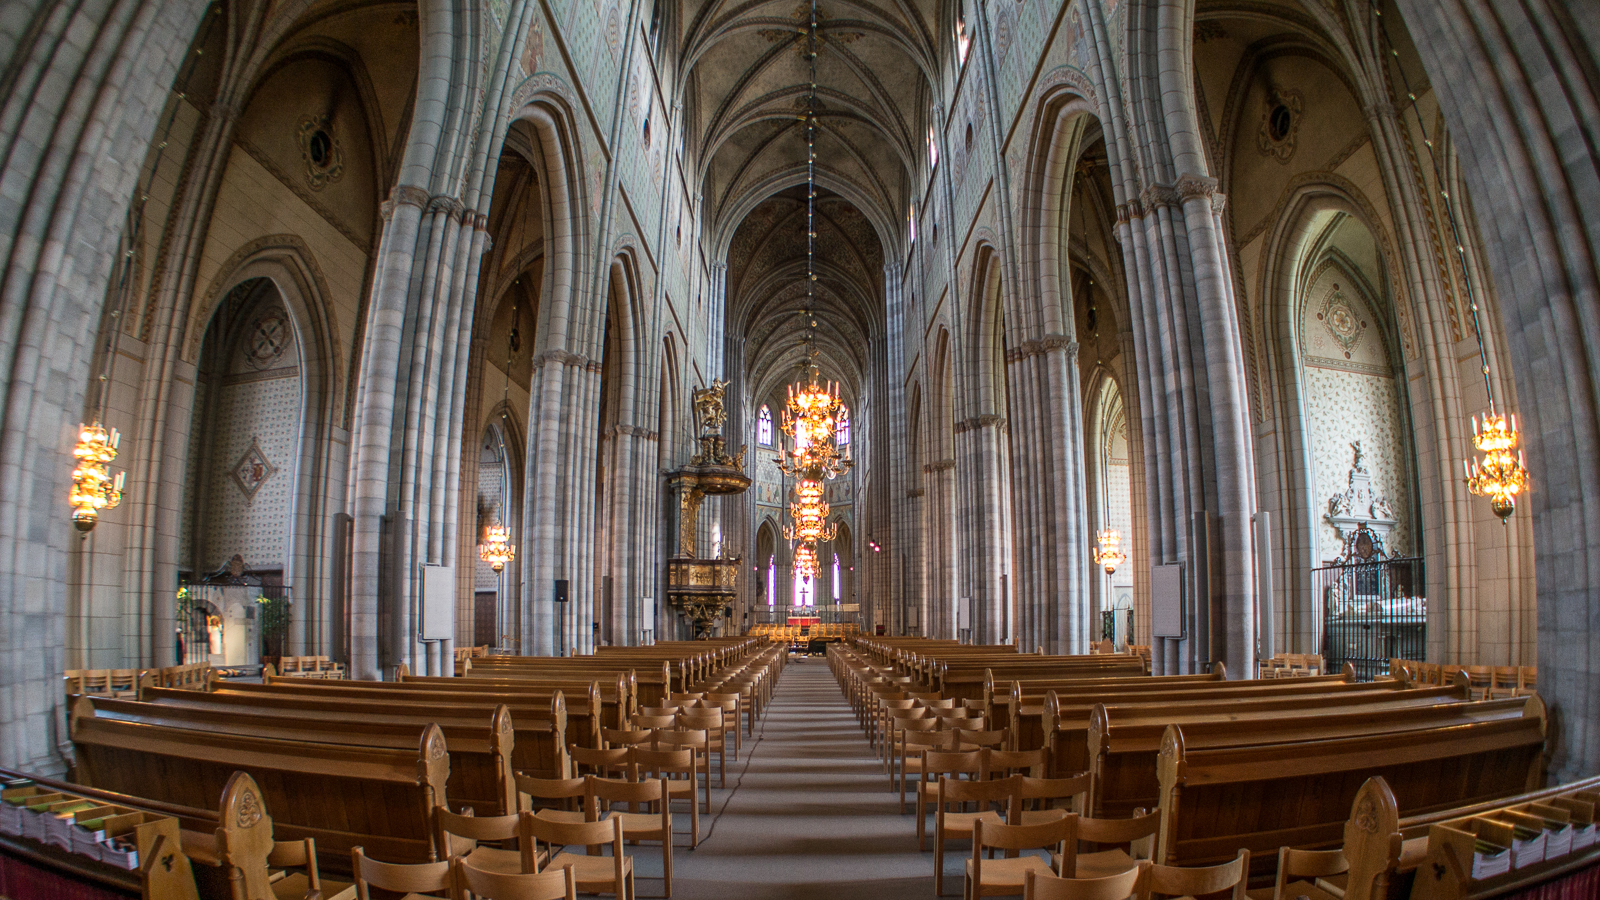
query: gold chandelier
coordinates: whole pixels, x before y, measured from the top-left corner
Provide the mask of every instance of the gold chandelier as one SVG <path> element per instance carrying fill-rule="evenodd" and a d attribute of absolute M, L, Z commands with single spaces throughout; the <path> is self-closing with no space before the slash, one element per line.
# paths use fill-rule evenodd
<path fill-rule="evenodd" d="M 1463 460 L 1467 486 L 1473 494 L 1490 498 L 1491 512 L 1504 521 L 1515 512 L 1515 496 L 1528 487 L 1528 474 L 1523 462 L 1521 450 L 1516 450 L 1519 440 L 1515 416 L 1496 413 L 1492 406 L 1481 420 L 1473 416 L 1474 444 L 1483 455 L 1481 459 Z"/>
<path fill-rule="evenodd" d="M 514 559 L 515 551 L 509 540 L 509 529 L 497 520 L 486 527 L 484 539 L 479 548 L 480 559 L 488 563 L 496 573 L 503 571 L 505 565 Z"/>
<path fill-rule="evenodd" d="M 124 473 L 118 472 L 113 478 L 109 473 L 109 464 L 116 459 L 120 436 L 115 429 L 108 430 L 98 422 L 82 427 L 79 440 L 72 454 L 79 461 L 72 474 L 72 486 L 69 502 L 74 511 L 72 516 L 74 527 L 81 532 L 87 533 L 96 526 L 100 510 L 118 507 L 123 495 Z"/>
<path fill-rule="evenodd" d="M 821 481 L 804 480 L 796 484 L 790 507 L 791 523 L 785 530 L 785 535 L 788 540 L 814 544 L 833 540 L 837 532 L 837 524 L 828 521 L 830 508 L 825 498 L 825 487 Z"/>
<path fill-rule="evenodd" d="M 815 578 L 819 571 L 818 562 L 815 550 L 812 545 L 802 543 L 797 548 L 795 553 L 794 562 L 796 577 L 802 579 Z"/>
<path fill-rule="evenodd" d="M 1116 529 L 1107 527 L 1098 533 L 1098 546 L 1092 549 L 1092 553 L 1095 563 L 1103 567 L 1105 572 L 1109 577 L 1127 559 L 1127 555 L 1121 548 L 1121 535 Z"/>

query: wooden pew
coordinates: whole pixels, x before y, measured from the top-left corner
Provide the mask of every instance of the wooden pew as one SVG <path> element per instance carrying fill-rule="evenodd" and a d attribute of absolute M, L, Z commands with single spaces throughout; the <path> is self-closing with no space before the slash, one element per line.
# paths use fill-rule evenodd
<path fill-rule="evenodd" d="M 1023 750 L 1045 745 L 1051 746 L 1055 771 L 1068 774 L 1088 769 L 1088 732 L 1090 716 L 1095 705 L 1101 702 L 1114 707 L 1179 707 L 1197 714 L 1227 713 L 1231 710 L 1265 712 L 1299 709 L 1311 706 L 1369 707 L 1373 705 L 1425 705 L 1455 699 L 1467 699 L 1460 688 L 1450 687 L 1403 690 L 1391 682 L 1325 684 L 1314 690 L 1272 691 L 1271 685 L 1283 686 L 1287 679 L 1270 682 L 1231 682 L 1206 690 L 1155 691 L 1114 696 L 1088 694 L 1064 699 L 1057 695 L 1048 696 L 1041 712 L 1039 730 L 1033 730 L 1029 716 L 1021 716 L 1017 728 Z M 1034 733 L 1039 735 L 1040 744 L 1031 744 Z"/>
<path fill-rule="evenodd" d="M 1156 761 L 1167 725 L 1181 726 L 1187 750 L 1233 746 L 1320 740 L 1432 728 L 1522 717 L 1531 703 L 1542 711 L 1542 702 L 1535 698 L 1482 702 L 1455 701 L 1425 705 L 1370 705 L 1366 708 L 1328 707 L 1318 704 L 1294 710 L 1253 711 L 1233 707 L 1224 712 L 1196 713 L 1185 707 L 1110 707 L 1098 704 L 1091 713 L 1088 737 L 1091 783 L 1087 804 L 1092 816 L 1119 818 L 1131 816 L 1136 808 L 1155 809 L 1161 793 Z"/>
<path fill-rule="evenodd" d="M 517 812 L 517 793 L 513 764 L 513 721 L 509 709 L 501 704 L 489 716 L 449 717 L 436 710 L 417 709 L 417 715 L 398 716 L 386 711 L 342 711 L 337 717 L 311 717 L 305 710 L 264 708 L 259 706 L 223 705 L 192 701 L 182 704 L 103 699 L 92 700 L 96 718 L 244 736 L 343 745 L 405 749 L 415 743 L 420 728 L 430 723 L 437 724 L 445 735 L 450 755 L 448 794 L 457 805 L 471 808 L 477 815 L 499 815 Z"/>
<path fill-rule="evenodd" d="M 1226 861 L 1244 847 L 1266 860 L 1277 847 L 1326 847 L 1337 843 L 1350 806 L 1362 782 L 1376 774 L 1404 788 L 1396 795 L 1402 813 L 1421 813 L 1504 797 L 1535 788 L 1542 781 L 1545 726 L 1542 704 L 1530 704 L 1527 715 L 1512 719 L 1346 738 L 1200 749 L 1187 749 L 1181 725 L 1167 725 L 1158 757 L 1161 822 L 1155 857 L 1157 863 L 1192 866 Z"/>
<path fill-rule="evenodd" d="M 399 862 L 425 862 L 438 858 L 430 825 L 432 808 L 447 803 L 448 747 L 441 729 L 431 725 L 420 730 L 416 750 L 399 750 L 248 737 L 96 718 L 91 702 L 75 703 L 70 724 L 76 759 L 76 779 L 84 784 L 172 804 L 210 810 L 235 770 L 250 773 L 274 815 L 280 839 L 314 838 L 324 853 L 335 858 L 363 845 L 376 857 Z"/>
<path fill-rule="evenodd" d="M 588 718 L 605 727 L 622 727 L 637 708 L 637 673 L 631 669 L 625 672 L 598 673 L 592 678 L 540 678 L 529 675 L 475 672 L 458 677 L 404 675 L 395 682 L 404 687 L 448 693 L 455 692 L 548 693 L 559 690 L 571 698 L 567 712 L 572 719 Z M 598 703 L 592 711 L 589 706 L 597 697 Z M 580 746 L 594 746 L 590 742 Z"/>
<path fill-rule="evenodd" d="M 1592 777 L 1496 800 L 1401 819 L 1393 791 L 1383 777 L 1370 778 L 1357 793 L 1344 833 L 1344 851 L 1350 864 L 1346 900 L 1385 900 L 1390 897 L 1412 897 L 1418 900 L 1469 900 L 1517 893 L 1560 880 L 1569 875 L 1600 870 L 1600 840 L 1596 840 L 1596 820 L 1600 813 L 1600 777 Z M 1473 818 L 1502 818 L 1506 811 L 1537 815 L 1568 823 L 1585 844 L 1496 876 L 1474 879 L 1471 869 Z M 1564 896 L 1557 889 L 1548 896 Z"/>
<path fill-rule="evenodd" d="M 317 692 L 266 689 L 260 685 L 230 685 L 228 689 L 193 697 L 165 691 L 146 692 L 148 701 L 199 709 L 276 710 L 323 722 L 336 723 L 352 718 L 380 719 L 414 727 L 441 720 L 476 722 L 488 721 L 500 705 L 507 709 L 512 725 L 511 765 L 514 771 L 539 777 L 563 777 L 570 770 L 568 724 L 563 695 L 517 697 L 425 695 L 421 697 L 359 691 L 347 692 L 332 690 Z M 374 684 L 366 682 L 327 682 L 331 686 Z"/>

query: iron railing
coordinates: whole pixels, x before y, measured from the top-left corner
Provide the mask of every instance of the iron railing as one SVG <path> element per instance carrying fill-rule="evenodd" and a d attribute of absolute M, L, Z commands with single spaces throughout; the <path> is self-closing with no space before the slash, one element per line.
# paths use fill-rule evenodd
<path fill-rule="evenodd" d="M 1421 594 L 1424 584 L 1422 558 L 1406 557 L 1331 565 L 1312 570 L 1313 586 L 1323 608 L 1322 636 L 1323 654 L 1328 672 L 1339 672 L 1347 662 L 1352 664 L 1359 680 L 1367 681 L 1388 674 L 1390 658 L 1421 659 L 1425 657 L 1425 601 Z"/>

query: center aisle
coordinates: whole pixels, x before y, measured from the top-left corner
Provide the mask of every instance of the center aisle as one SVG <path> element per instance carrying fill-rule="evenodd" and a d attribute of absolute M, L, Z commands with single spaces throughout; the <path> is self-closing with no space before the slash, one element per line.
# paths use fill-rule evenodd
<path fill-rule="evenodd" d="M 898 794 L 888 791 L 889 779 L 868 745 L 848 703 L 823 659 L 815 658 L 787 665 L 757 731 L 758 742 L 744 746 L 749 757 L 729 772 L 729 792 L 714 798 L 713 817 L 701 823 L 710 832 L 697 850 L 675 852 L 674 900 L 763 900 L 767 898 L 826 898 L 830 900 L 890 900 L 933 897 L 932 856 L 917 852 L 913 817 L 898 813 Z M 641 896 L 660 883 L 641 882 Z"/>

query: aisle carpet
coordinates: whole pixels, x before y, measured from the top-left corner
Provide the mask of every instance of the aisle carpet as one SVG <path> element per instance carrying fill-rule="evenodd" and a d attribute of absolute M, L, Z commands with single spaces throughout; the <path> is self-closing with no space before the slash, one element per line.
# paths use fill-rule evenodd
<path fill-rule="evenodd" d="M 703 836 L 699 849 L 691 852 L 680 842 L 674 856 L 674 900 L 765 900 L 769 898 L 825 898 L 829 900 L 892 900 L 933 897 L 932 855 L 917 852 L 914 819 L 898 813 L 898 794 L 888 791 L 888 780 L 824 660 L 814 658 L 790 663 L 781 677 L 774 698 L 757 730 L 755 742 L 728 772 L 728 791 L 713 791 L 713 817 L 702 819 Z M 640 880 L 639 895 L 660 894 L 659 880 Z M 960 894 L 959 860 L 962 847 L 956 850 L 955 878 L 945 889 Z"/>

